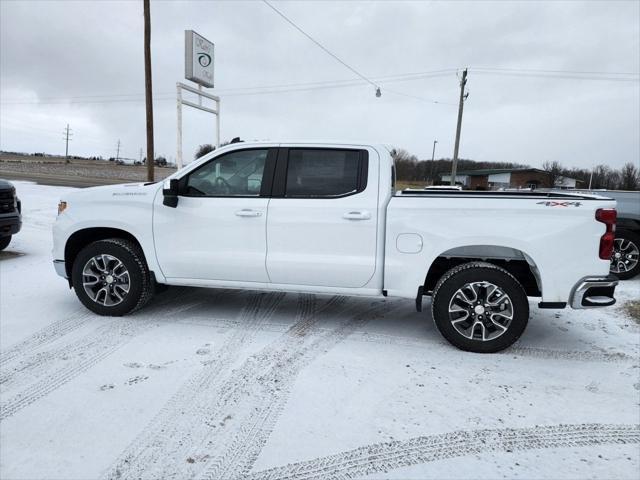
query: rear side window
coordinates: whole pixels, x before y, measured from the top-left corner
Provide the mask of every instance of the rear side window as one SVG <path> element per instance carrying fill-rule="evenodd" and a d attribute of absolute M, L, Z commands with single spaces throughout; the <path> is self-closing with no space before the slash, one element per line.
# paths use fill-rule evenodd
<path fill-rule="evenodd" d="M 364 190 L 366 183 L 366 153 L 358 150 L 308 149 L 290 149 L 287 168 L 285 197 L 317 197 L 321 198 L 346 196 Z"/>

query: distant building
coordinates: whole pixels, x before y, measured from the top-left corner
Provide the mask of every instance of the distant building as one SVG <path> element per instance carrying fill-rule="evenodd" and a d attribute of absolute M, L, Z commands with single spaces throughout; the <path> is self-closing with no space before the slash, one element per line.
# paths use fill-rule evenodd
<path fill-rule="evenodd" d="M 540 169 L 530 168 L 516 168 L 514 169 L 488 169 L 459 171 L 456 175 L 456 184 L 460 185 L 472 190 L 495 190 L 508 188 L 513 189 L 562 188 L 566 189 L 575 188 L 579 180 L 566 177 L 562 177 L 556 180 L 556 184 L 552 186 L 552 175 L 548 172 Z M 440 175 L 442 182 L 448 184 L 451 178 L 450 173 L 441 173 Z"/>

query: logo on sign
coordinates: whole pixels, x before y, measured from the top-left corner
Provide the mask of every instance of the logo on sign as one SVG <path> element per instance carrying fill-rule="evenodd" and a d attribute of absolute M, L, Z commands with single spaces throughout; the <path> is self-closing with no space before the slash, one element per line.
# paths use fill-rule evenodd
<path fill-rule="evenodd" d="M 210 55 L 207 54 L 203 52 L 202 52 L 198 54 L 198 60 L 199 64 L 203 67 L 208 67 L 211 63 L 212 60 Z"/>

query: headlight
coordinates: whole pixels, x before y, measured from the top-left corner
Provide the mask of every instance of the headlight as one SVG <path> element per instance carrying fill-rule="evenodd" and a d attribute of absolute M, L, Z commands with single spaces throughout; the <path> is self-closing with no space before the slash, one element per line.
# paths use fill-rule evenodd
<path fill-rule="evenodd" d="M 67 207 L 67 202 L 65 201 L 60 201 L 58 205 L 58 215 L 62 214 L 66 209 Z"/>

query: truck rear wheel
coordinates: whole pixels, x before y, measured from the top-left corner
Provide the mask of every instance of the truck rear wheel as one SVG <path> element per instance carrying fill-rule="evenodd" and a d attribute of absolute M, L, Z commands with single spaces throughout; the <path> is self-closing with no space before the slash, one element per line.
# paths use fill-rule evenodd
<path fill-rule="evenodd" d="M 138 245 L 128 239 L 112 238 L 93 242 L 80 251 L 73 264 L 72 279 L 73 286 L 77 296 L 86 307 L 99 315 L 112 316 L 121 316 L 132 312 L 144 306 L 152 296 L 153 290 L 153 285 L 150 273 L 142 252 Z"/>
<path fill-rule="evenodd" d="M 526 294 L 520 283 L 507 271 L 492 264 L 481 262 L 471 262 L 453 268 L 443 275 L 433 291 L 432 304 L 432 316 L 439 331 L 451 344 L 463 350 L 480 353 L 491 353 L 500 351 L 512 345 L 523 333 L 528 322 L 529 308 Z"/>
<path fill-rule="evenodd" d="M 610 272 L 622 280 L 631 279 L 640 273 L 640 235 L 631 231 L 623 229 L 616 230 L 613 253 L 611 259 Z"/>

